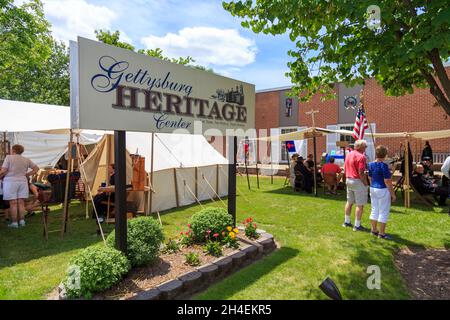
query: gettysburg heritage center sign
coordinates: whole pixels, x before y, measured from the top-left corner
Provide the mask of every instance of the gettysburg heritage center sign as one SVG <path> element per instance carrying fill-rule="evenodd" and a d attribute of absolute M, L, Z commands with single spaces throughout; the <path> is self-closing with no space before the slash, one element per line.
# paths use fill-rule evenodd
<path fill-rule="evenodd" d="M 149 132 L 172 132 L 177 129 L 184 129 L 192 133 L 202 133 L 211 128 L 219 129 L 225 136 L 225 129 L 247 129 L 254 128 L 255 89 L 253 85 L 200 70 L 151 57 L 120 48 L 79 37 L 77 42 L 71 42 L 70 50 L 71 56 L 71 128 L 82 129 L 123 130 Z M 195 130 L 194 124 L 198 120 L 202 125 L 202 131 Z"/>
<path fill-rule="evenodd" d="M 71 129 L 82 129 L 114 130 L 115 149 L 115 213 L 116 247 L 125 252 L 127 248 L 126 181 L 126 138 L 125 131 L 158 132 L 170 133 L 182 130 L 186 133 L 204 134 L 206 130 L 209 135 L 233 135 L 234 139 L 229 139 L 228 192 L 228 211 L 236 221 L 236 133 L 226 131 L 240 129 L 239 134 L 245 135 L 246 129 L 253 129 L 255 125 L 255 86 L 250 84 L 224 77 L 215 74 L 151 57 L 113 46 L 79 37 L 77 42 L 70 42 Z"/>

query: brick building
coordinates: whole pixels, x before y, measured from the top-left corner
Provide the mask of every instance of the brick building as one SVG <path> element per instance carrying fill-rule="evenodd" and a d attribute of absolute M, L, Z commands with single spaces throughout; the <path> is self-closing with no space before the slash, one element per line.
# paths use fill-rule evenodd
<path fill-rule="evenodd" d="M 340 83 L 335 86 L 337 98 L 333 100 L 321 101 L 320 96 L 316 95 L 308 102 L 299 102 L 297 98 L 290 101 L 286 94 L 291 87 L 278 88 L 256 91 L 256 130 L 265 129 L 272 135 L 294 131 L 304 127 L 312 126 L 312 117 L 304 113 L 312 110 L 319 110 L 315 115 L 316 126 L 331 129 L 344 129 L 353 130 L 357 107 L 361 90 L 364 96 L 364 103 L 368 120 L 374 133 L 416 131 L 429 131 L 450 129 L 450 119 L 440 106 L 436 105 L 435 98 L 430 94 L 428 89 L 416 89 L 413 94 L 409 94 L 401 97 L 388 97 L 374 79 L 369 79 L 364 86 L 349 88 Z M 337 151 L 336 141 L 352 139 L 335 133 L 323 137 L 317 138 L 317 158 L 324 152 L 330 153 L 333 149 Z M 450 139 L 439 139 L 430 141 L 437 162 L 450 153 Z M 394 138 L 378 138 L 374 143 L 386 145 L 389 149 L 391 156 L 399 152 L 402 139 Z M 284 147 L 280 144 L 272 147 L 272 158 L 285 162 L 286 158 Z M 411 145 L 413 153 L 421 153 L 424 142 L 413 141 Z M 305 155 L 313 152 L 312 141 L 308 141 L 300 152 Z M 367 129 L 365 139 L 372 145 L 370 131 Z M 373 147 L 369 146 L 368 153 L 373 153 Z M 288 109 L 292 106 L 292 111 Z M 450 68 L 446 69 L 450 72 Z"/>
<path fill-rule="evenodd" d="M 368 79 L 364 86 L 357 86 L 350 89 L 341 83 L 335 84 L 336 99 L 321 101 L 320 95 L 316 95 L 308 102 L 302 102 L 295 98 L 290 98 L 287 94 L 291 88 L 287 87 L 260 90 L 256 92 L 255 109 L 255 126 L 258 132 L 263 131 L 265 135 L 276 135 L 293 131 L 312 126 L 312 116 L 304 114 L 311 110 L 319 110 L 315 115 L 316 126 L 331 129 L 344 129 L 353 130 L 361 89 L 364 96 L 364 104 L 368 120 L 374 133 L 432 131 L 450 129 L 450 119 L 440 106 L 436 105 L 436 99 L 429 93 L 429 89 L 415 89 L 414 93 L 399 97 L 388 97 L 374 79 Z M 258 160 L 263 162 L 286 163 L 287 156 L 283 144 L 279 143 L 250 142 L 250 161 L 254 162 L 259 153 Z M 339 149 L 336 145 L 337 141 L 346 140 L 352 142 L 352 138 L 333 134 L 317 138 L 317 155 L 318 159 L 324 151 L 328 153 Z M 445 157 L 450 154 L 450 139 L 438 139 L 430 141 L 435 157 L 435 162 L 442 162 Z M 390 156 L 398 154 L 404 140 L 397 138 L 377 138 L 374 144 L 382 144 L 388 147 Z M 210 140 L 217 150 L 226 156 L 227 152 L 226 138 L 210 138 Z M 312 140 L 307 140 L 297 147 L 298 152 L 305 156 L 313 152 Z M 416 157 L 423 149 L 424 141 L 412 141 L 411 146 L 412 150 Z M 374 148 L 369 129 L 364 137 L 369 142 L 368 154 L 369 158 L 373 158 Z M 242 154 L 242 148 L 238 148 L 238 162 L 242 162 Z M 448 73 L 450 74 L 450 67 L 446 67 Z"/>

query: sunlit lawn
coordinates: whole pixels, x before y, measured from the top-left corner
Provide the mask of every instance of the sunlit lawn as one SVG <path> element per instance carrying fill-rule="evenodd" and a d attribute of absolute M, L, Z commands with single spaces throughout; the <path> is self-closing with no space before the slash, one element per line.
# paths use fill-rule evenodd
<path fill-rule="evenodd" d="M 258 222 L 259 227 L 273 234 L 281 247 L 273 254 L 229 277 L 195 298 L 202 299 L 326 299 L 317 286 L 328 275 L 336 282 L 345 299 L 409 299 L 405 285 L 393 262 L 393 252 L 404 246 L 450 248 L 450 219 L 446 213 L 448 208 L 428 209 L 413 202 L 413 207 L 421 209 L 403 209 L 399 200 L 393 210 L 387 232 L 394 236 L 394 241 L 385 241 L 374 238 L 367 233 L 354 232 L 341 226 L 343 218 L 344 195 L 337 197 L 323 196 L 321 189 L 318 197 L 302 194 L 294 194 L 289 188 L 283 188 L 284 179 L 274 179 L 273 185 L 268 178 L 261 179 L 260 189 L 256 189 L 256 180 L 252 177 L 252 190 L 248 190 L 246 180 L 238 176 L 238 222 L 251 215 Z M 17 230 L 8 230 L 4 223 L 0 227 L 0 299 L 43 299 L 61 281 L 71 256 L 83 248 L 101 242 L 101 238 L 96 233 L 96 226 L 92 219 L 85 220 L 85 207 L 75 204 L 72 207 L 70 230 L 62 240 L 59 233 L 51 233 L 48 243 L 42 236 L 42 226 L 40 214 L 28 220 L 27 227 Z M 161 215 L 166 237 L 176 237 L 191 215 L 200 208 L 196 205 L 185 208 L 169 211 Z M 381 290 L 368 290 L 366 284 L 369 265 L 378 265 L 381 270 Z M 51 229 L 60 229 L 60 210 L 52 213 L 54 222 Z M 362 222 L 368 227 L 367 209 Z M 220 206 L 220 202 L 206 204 Z"/>

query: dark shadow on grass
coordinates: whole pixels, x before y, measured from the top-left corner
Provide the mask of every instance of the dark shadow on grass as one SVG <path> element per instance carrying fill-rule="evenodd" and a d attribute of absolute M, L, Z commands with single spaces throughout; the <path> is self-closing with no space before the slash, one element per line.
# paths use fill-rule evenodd
<path fill-rule="evenodd" d="M 299 250 L 287 247 L 281 247 L 261 260 L 241 270 L 209 288 L 208 290 L 197 295 L 192 299 L 203 299 L 212 300 L 210 299 L 223 300 L 229 298 L 237 292 L 241 291 L 252 284 L 266 274 L 271 272 L 273 269 L 298 255 Z M 207 297 L 203 297 L 206 293 Z"/>
<path fill-rule="evenodd" d="M 334 201 L 345 202 L 346 200 L 346 190 L 339 190 L 337 195 L 330 195 L 324 194 L 322 187 L 318 187 L 318 194 L 317 198 L 314 194 L 309 194 L 303 191 L 298 192 L 294 191 L 291 187 L 284 187 L 262 192 L 266 193 L 284 195 L 300 197 L 304 197 L 312 199 L 330 200 Z M 442 208 L 437 206 L 433 207 L 425 205 L 412 194 L 411 203 L 412 209 L 415 209 L 428 212 L 437 212 L 433 209 L 438 208 Z M 402 206 L 403 202 L 402 198 L 398 196 L 394 206 Z M 392 212 L 403 214 L 407 212 L 404 211 L 400 211 L 396 209 L 392 209 Z M 370 204 L 370 197 L 369 202 Z"/>
<path fill-rule="evenodd" d="M 43 232 L 42 213 L 38 213 L 34 216 L 26 219 L 27 224 L 26 227 L 15 229 L 9 229 L 3 222 L 0 228 L 0 268 L 11 266 L 21 263 L 78 249 L 81 249 L 96 243 L 100 243 L 102 239 L 97 233 L 96 221 L 90 218 L 85 220 L 84 206 L 76 203 L 70 205 L 70 220 L 68 226 L 68 232 L 62 237 L 60 232 L 62 225 L 62 210 L 57 207 L 52 207 L 49 216 L 49 237 L 48 242 L 43 236 Z M 108 226 L 103 224 L 104 231 L 107 235 L 114 227 L 113 225 Z"/>
<path fill-rule="evenodd" d="M 358 243 L 352 243 L 352 253 L 349 265 L 354 266 L 360 266 L 357 271 L 342 272 L 329 274 L 330 278 L 334 281 L 340 290 L 344 299 L 353 300 L 384 299 L 392 300 L 405 299 L 411 299 L 403 278 L 395 265 L 394 256 L 399 249 L 404 246 L 411 248 L 426 249 L 423 245 L 401 237 L 397 234 L 391 234 L 393 239 L 391 241 L 373 238 L 374 244 L 368 247 Z M 381 289 L 371 288 L 370 290 L 368 286 L 374 283 L 371 277 L 375 272 L 368 268 L 372 266 L 376 266 L 380 268 Z M 315 298 L 320 299 L 326 298 L 320 290 L 316 290 L 311 293 Z"/>

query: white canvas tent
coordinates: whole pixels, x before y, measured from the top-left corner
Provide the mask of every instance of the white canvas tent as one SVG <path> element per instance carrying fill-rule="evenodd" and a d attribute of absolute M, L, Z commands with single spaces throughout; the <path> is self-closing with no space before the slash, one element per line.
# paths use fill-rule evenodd
<path fill-rule="evenodd" d="M 188 205 L 200 201 L 213 199 L 218 195 L 222 197 L 227 195 L 227 167 L 228 161 L 210 145 L 204 137 L 200 135 L 174 134 L 162 134 L 158 133 L 154 135 L 153 172 L 153 184 L 154 194 L 147 193 L 147 200 L 142 192 L 132 198 L 139 203 L 139 210 L 147 213 L 161 211 L 180 206 Z M 103 182 L 107 181 L 106 174 L 108 164 L 113 163 L 114 148 L 111 135 L 106 135 L 82 165 L 88 178 L 88 182 L 93 191 Z M 152 134 L 144 133 L 128 132 L 126 137 L 128 154 L 138 154 L 145 157 L 145 167 L 150 181 L 152 169 Z M 130 178 L 131 158 L 127 156 L 127 179 L 129 184 Z"/>

